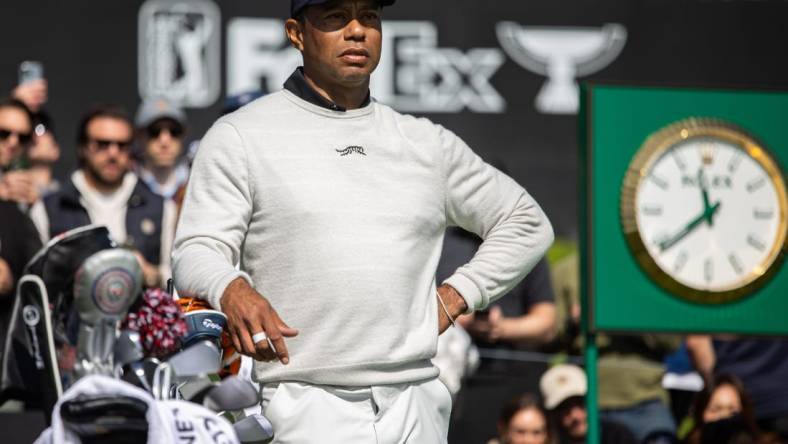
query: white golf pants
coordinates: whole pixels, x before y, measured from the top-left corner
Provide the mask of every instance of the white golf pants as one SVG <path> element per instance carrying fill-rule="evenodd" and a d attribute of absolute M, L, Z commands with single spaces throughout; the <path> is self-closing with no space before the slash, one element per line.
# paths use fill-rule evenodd
<path fill-rule="evenodd" d="M 281 444 L 322 443 L 361 444 L 437 444 L 446 443 L 451 409 L 451 395 L 442 382 L 436 379 L 414 383 L 367 387 L 349 387 L 321 386 L 292 382 L 265 385 L 262 390 L 262 411 L 273 425 L 275 437 L 272 443 Z"/>

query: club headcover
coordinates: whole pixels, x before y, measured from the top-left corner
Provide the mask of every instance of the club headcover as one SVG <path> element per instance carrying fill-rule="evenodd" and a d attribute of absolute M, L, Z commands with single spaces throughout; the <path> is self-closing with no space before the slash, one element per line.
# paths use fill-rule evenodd
<path fill-rule="evenodd" d="M 126 249 L 110 249 L 97 252 L 85 260 L 81 267 L 76 272 L 74 283 L 74 303 L 81 321 L 88 324 L 93 325 L 104 319 L 110 318 L 118 320 L 125 316 L 130 306 L 142 291 L 142 270 L 134 254 Z"/>
<path fill-rule="evenodd" d="M 69 306 L 61 307 L 70 302 L 73 278 L 76 272 L 86 259 L 97 252 L 117 247 L 111 239 L 108 230 L 105 226 L 89 225 L 64 232 L 49 241 L 46 246 L 35 255 L 26 266 L 25 274 L 34 274 L 42 278 L 46 286 L 51 301 L 54 306 L 54 314 L 59 315 L 58 310 L 68 310 Z"/>
<path fill-rule="evenodd" d="M 86 374 L 97 373 L 110 375 L 114 372 L 113 353 L 120 320 L 125 316 L 130 306 L 139 295 L 142 289 L 142 270 L 134 254 L 124 249 L 110 249 L 98 252 L 87 258 L 76 273 L 74 280 L 74 305 L 80 320 L 77 354 L 78 364 L 77 372 L 81 377 Z"/>
<path fill-rule="evenodd" d="M 186 348 L 202 340 L 209 340 L 219 346 L 221 346 L 221 336 L 226 327 L 227 322 L 226 315 L 218 311 L 205 309 L 206 310 L 197 310 L 184 313 L 184 319 L 187 325 L 187 333 L 182 339 L 183 348 Z"/>

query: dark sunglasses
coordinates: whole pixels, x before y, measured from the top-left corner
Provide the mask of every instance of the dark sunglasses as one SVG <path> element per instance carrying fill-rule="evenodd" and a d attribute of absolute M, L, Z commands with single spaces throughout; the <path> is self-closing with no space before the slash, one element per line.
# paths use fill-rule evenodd
<path fill-rule="evenodd" d="M 109 149 L 112 145 L 116 145 L 119 151 L 129 151 L 132 142 L 126 140 L 122 141 L 115 140 L 91 139 L 91 144 L 95 146 L 97 151 L 105 151 Z"/>
<path fill-rule="evenodd" d="M 3 141 L 7 140 L 12 134 L 16 135 L 18 140 L 18 144 L 25 146 L 30 145 L 32 141 L 32 133 L 21 133 L 14 131 L 4 129 L 0 129 L 0 140 Z"/>
<path fill-rule="evenodd" d="M 167 131 L 171 137 L 175 138 L 179 138 L 183 135 L 184 131 L 183 127 L 179 125 L 168 124 L 152 125 L 146 129 L 148 138 L 155 139 L 159 137 L 162 132 Z"/>

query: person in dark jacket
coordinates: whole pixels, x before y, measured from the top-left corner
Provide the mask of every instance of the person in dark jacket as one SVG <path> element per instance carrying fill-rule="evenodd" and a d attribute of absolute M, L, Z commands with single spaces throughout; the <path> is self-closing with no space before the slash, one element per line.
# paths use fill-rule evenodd
<path fill-rule="evenodd" d="M 33 223 L 19 208 L 16 202 L 10 201 L 0 201 L 0 254 L 0 357 L 2 353 L 9 321 L 13 306 L 16 283 L 23 274 L 24 268 L 27 263 L 42 246 Z"/>
<path fill-rule="evenodd" d="M 32 115 L 25 104 L 15 99 L 0 99 L 0 199 L 14 201 L 23 205 L 30 205 L 38 199 L 38 193 L 31 175 L 26 169 L 27 158 L 25 154 L 33 139 Z"/>
<path fill-rule="evenodd" d="M 145 285 L 149 287 L 163 286 L 170 275 L 170 253 L 175 224 L 175 207 L 173 203 L 154 193 L 131 171 L 130 149 L 133 136 L 133 126 L 128 116 L 122 109 L 112 106 L 102 106 L 94 109 L 83 118 L 78 130 L 78 159 L 80 168 L 74 172 L 58 191 L 47 196 L 31 209 L 31 217 L 44 241 L 68 230 L 90 224 L 106 225 L 115 243 L 134 250 L 143 269 Z"/>

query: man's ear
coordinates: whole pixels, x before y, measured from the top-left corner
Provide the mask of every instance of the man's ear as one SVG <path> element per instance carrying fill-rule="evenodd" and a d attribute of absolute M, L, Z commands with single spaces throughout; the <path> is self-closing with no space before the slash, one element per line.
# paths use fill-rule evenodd
<path fill-rule="evenodd" d="M 297 20 L 293 18 L 289 18 L 285 23 L 285 29 L 288 39 L 293 47 L 297 49 L 302 52 L 304 48 L 303 41 L 303 24 Z"/>

